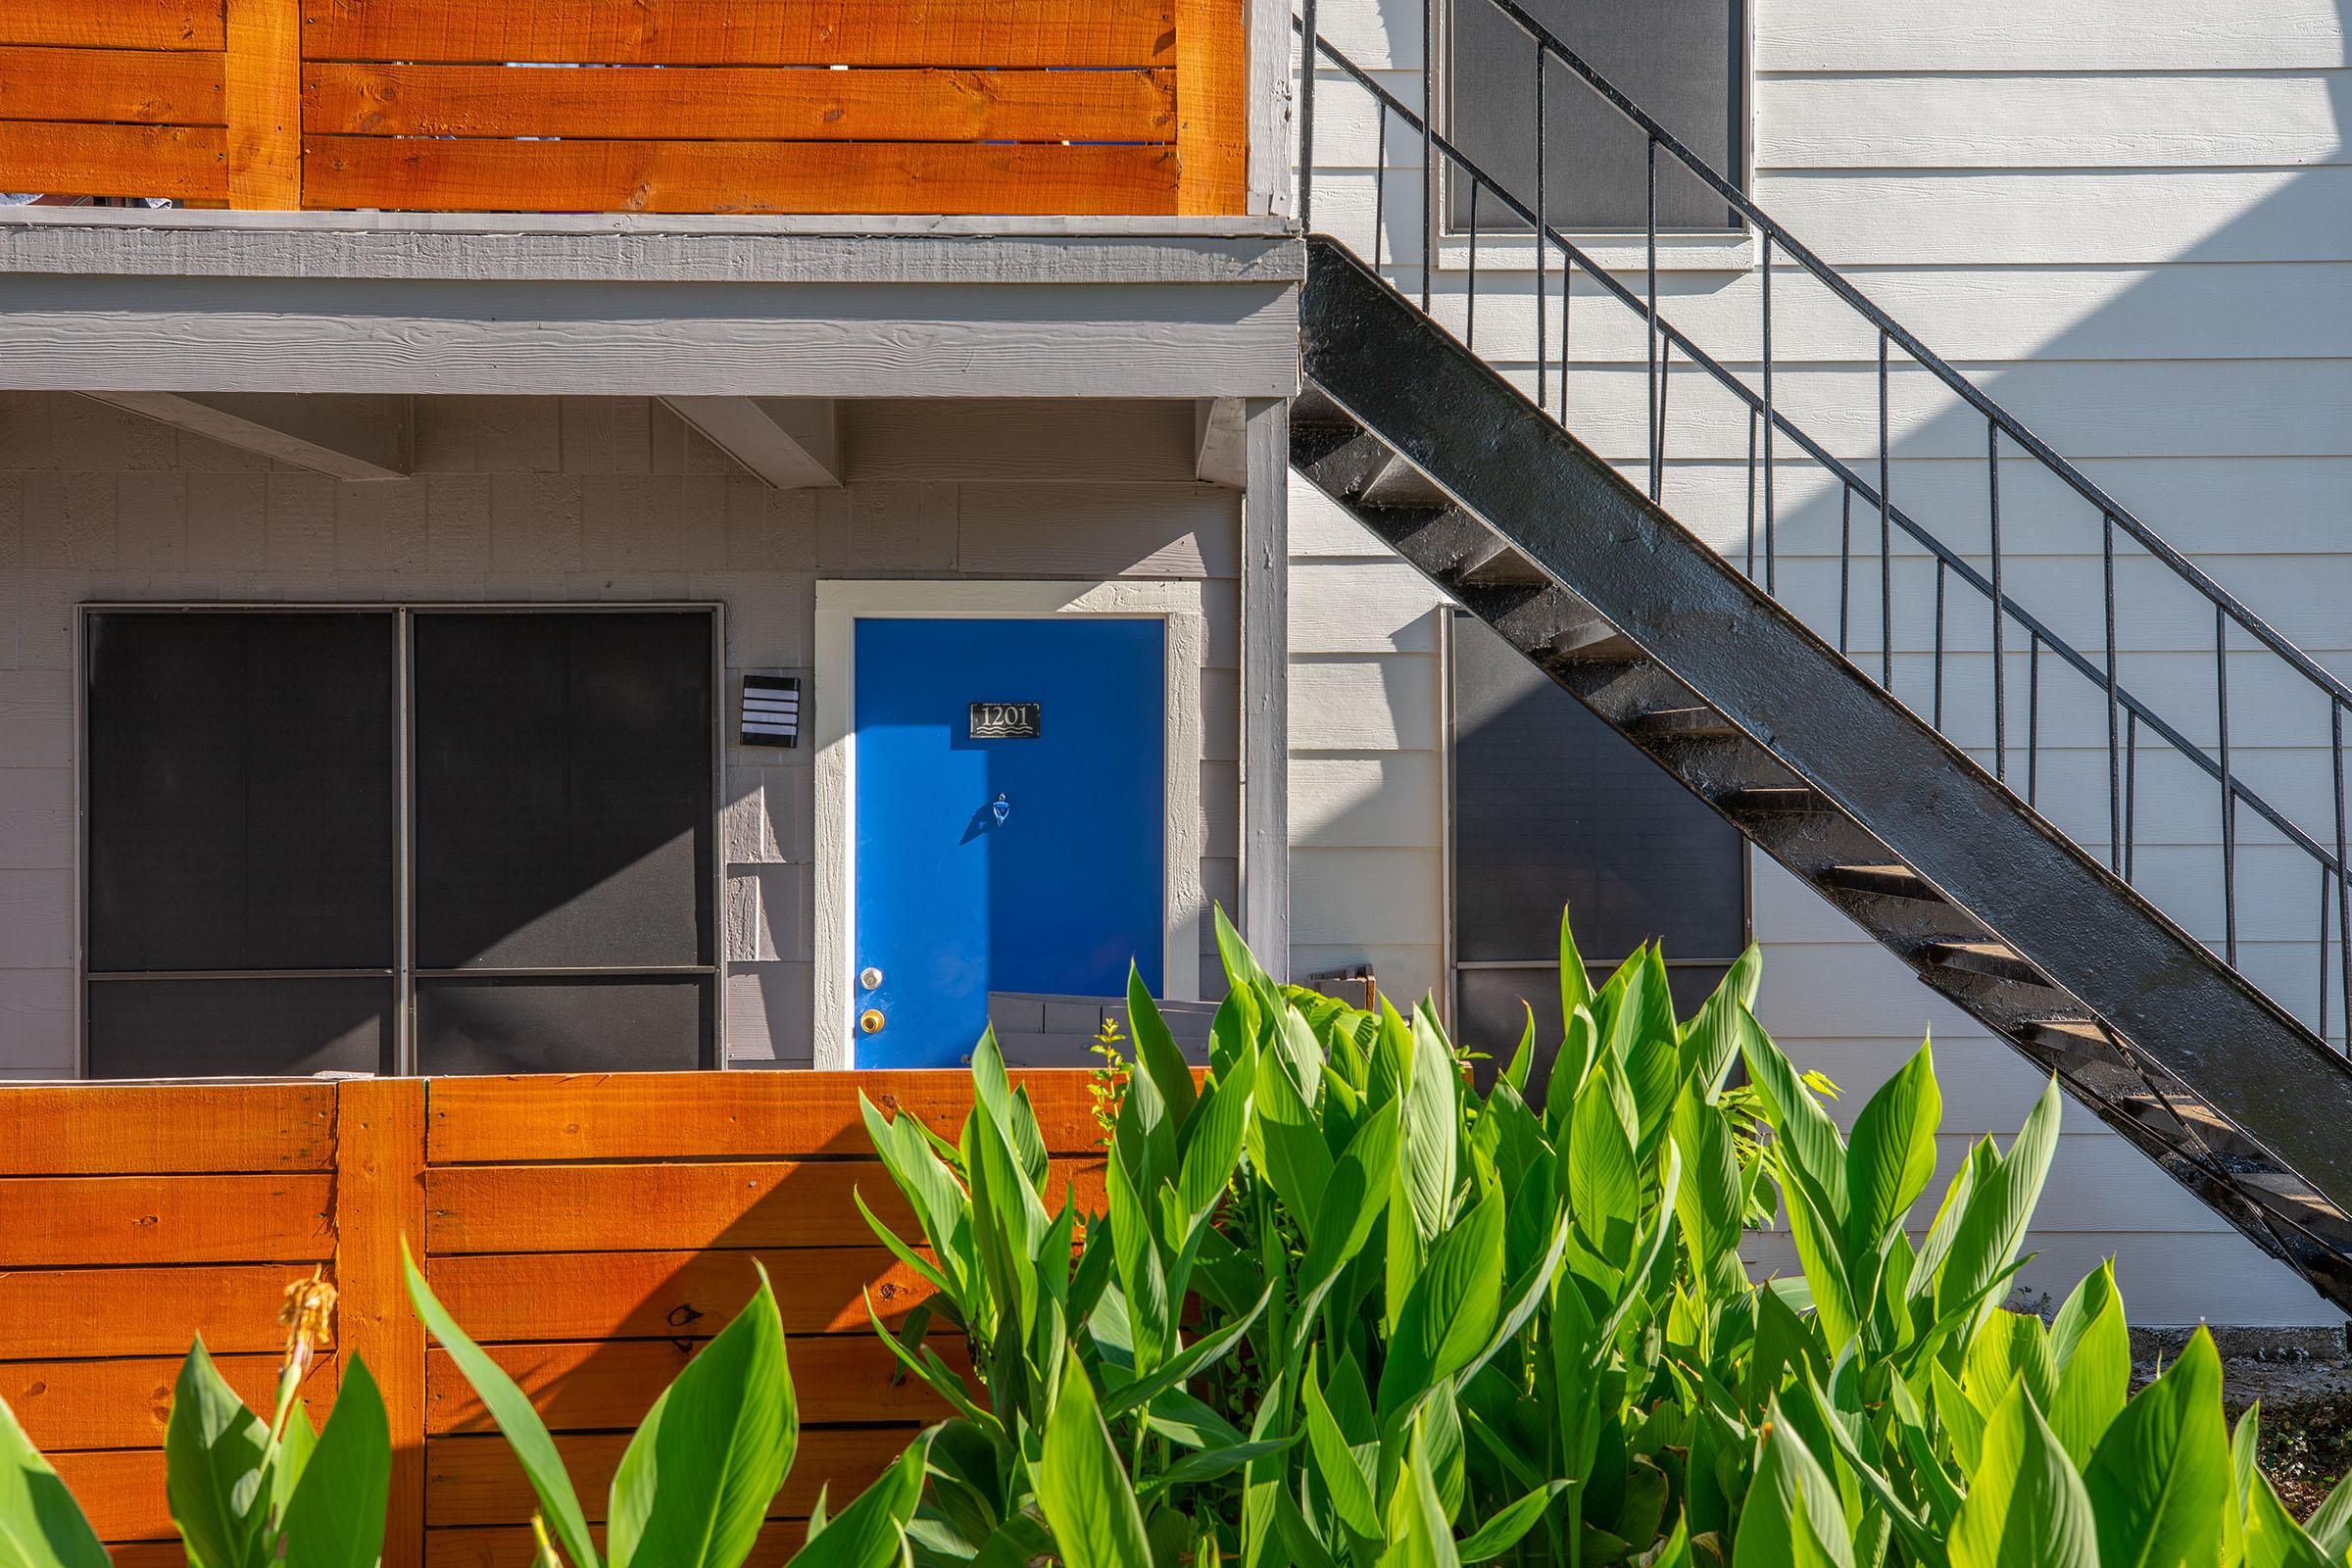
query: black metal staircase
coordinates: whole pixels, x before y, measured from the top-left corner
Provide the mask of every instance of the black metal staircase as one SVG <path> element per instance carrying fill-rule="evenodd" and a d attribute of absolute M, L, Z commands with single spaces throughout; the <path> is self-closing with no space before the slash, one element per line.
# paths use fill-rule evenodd
<path fill-rule="evenodd" d="M 1305 392 L 1293 411 L 1293 466 L 1765 851 L 1827 897 L 1932 987 L 2013 1044 L 2209 1204 L 2340 1306 L 2352 1304 L 2352 1065 L 2328 1041 L 2331 969 L 2352 975 L 2345 926 L 2343 718 L 2352 694 L 1923 347 L 1507 0 L 1487 0 L 1525 29 L 1542 73 L 1555 66 L 1608 101 L 1645 136 L 1653 193 L 1661 153 L 1707 181 L 1755 233 L 1764 253 L 1762 335 L 1744 375 L 1665 318 L 1656 286 L 1656 199 L 1646 235 L 1645 292 L 1638 293 L 1548 223 L 1542 205 L 1488 178 L 1418 111 L 1314 35 L 1311 0 L 1304 34 L 1343 83 L 1373 102 L 1381 127 L 1368 264 L 1314 218 L 1315 72 L 1302 90 L 1302 210 L 1314 226 L 1302 317 Z M 1771 303 L 1775 269 L 1799 270 L 1859 312 L 1879 341 L 1877 473 L 1867 474 L 1804 429 L 1775 398 Z M 1892 502 L 1888 366 L 1893 352 L 1950 386 L 1986 430 L 1987 548 L 1958 548 Z M 2225 941 L 2217 954 L 2132 884 L 2142 745 L 2189 761 L 2217 789 Z M 2333 845 L 2250 786 L 2231 763 L 2229 705 L 2232 662 L 2268 659 L 2322 704 Z M 1748 416 L 1746 549 L 1710 544 L 1666 508 L 1669 393 L 1675 355 Z M 2215 745 L 2201 744 L 2174 690 L 2132 680 L 2117 643 L 2119 547 L 2161 567 L 2214 613 Z M 2254 983 L 2237 965 L 2240 817 L 2275 843 L 2309 856 L 2320 876 L 2315 1010 Z M 2091 505 L 2103 547 L 2104 598 L 2053 614 L 2001 552 L 2002 457 L 2038 466 Z M 1631 311 L 1645 340 L 1640 483 L 1576 436 L 1567 321 L 1593 297 Z M 2107 774 L 2106 821 L 2061 825 L 2034 806 L 2046 749 L 2044 685 L 2085 680 L 2104 712 Z M 1836 611 L 1786 589 L 1773 496 L 1776 451 L 1825 472 L 1841 494 Z M 1535 354 L 1475 353 L 1480 206 L 1504 218 L 1503 242 L 1534 251 Z M 1393 210 L 1413 217 L 1424 306 L 1461 189 L 1471 189 L 1465 334 L 1458 338 L 1384 277 Z M 1966 749 L 1949 736 L 1965 719 L 1945 691 L 1950 602 L 1975 595 L 1988 622 L 1989 743 Z M 1898 575 L 1934 573 L 1933 667 L 1898 691 Z M 1857 564 L 1881 621 L 1876 671 L 1854 637 Z M 1390 125 L 1423 155 L 1391 207 Z M 2104 618 L 2088 653 L 2061 626 Z M 1856 514 L 1879 533 L 1876 552 L 1852 550 Z M 1545 316 L 1556 283 L 1561 330 L 1555 357 Z M 2013 664 L 2025 665 L 2025 702 L 2009 701 Z"/>

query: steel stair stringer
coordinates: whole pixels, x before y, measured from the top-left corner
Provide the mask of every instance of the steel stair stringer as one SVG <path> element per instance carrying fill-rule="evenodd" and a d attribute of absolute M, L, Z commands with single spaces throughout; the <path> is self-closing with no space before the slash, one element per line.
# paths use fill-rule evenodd
<path fill-rule="evenodd" d="M 1933 987 L 2012 1044 L 2267 1251 L 2289 1263 L 2336 1306 L 2352 1303 L 2352 1066 L 1762 592 L 1334 240 L 1312 236 L 1302 309 L 1303 395 L 1293 411 L 1293 466 L 1793 873 L 1814 886 Z"/>

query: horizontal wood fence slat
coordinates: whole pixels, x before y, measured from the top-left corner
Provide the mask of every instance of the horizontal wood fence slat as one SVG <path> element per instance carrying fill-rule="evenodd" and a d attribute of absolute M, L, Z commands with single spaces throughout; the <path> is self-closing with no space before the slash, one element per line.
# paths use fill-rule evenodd
<path fill-rule="evenodd" d="M 305 125 L 315 135 L 517 137 L 806 141 L 1164 142 L 1172 139 L 1175 118 L 1174 73 L 1164 68 L 1098 72 L 710 68 L 688 71 L 521 71 L 500 67 L 314 62 L 304 71 Z M 21 119 L 6 96 L 8 59 L 0 52 L 0 112 Z"/>
<path fill-rule="evenodd" d="M 221 50 L 225 41 L 220 0 L 0 0 L 0 44 L 62 45 L 116 49 Z"/>
<path fill-rule="evenodd" d="M 222 56 L 217 51 L 175 51 L 0 45 L 0 121 L 122 122 L 192 126 L 223 124 Z"/>
<path fill-rule="evenodd" d="M 160 197 L 252 209 L 562 212 L 583 211 L 1102 216 L 1247 212 L 1249 31 L 1245 0 L 574 0 L 549 6 L 460 0 L 0 0 L 0 189 Z"/>
<path fill-rule="evenodd" d="M 515 1568 L 532 1560 L 534 1549 L 533 1536 L 526 1526 L 437 1527 L 428 1531 L 424 1561 L 427 1568 Z M 782 1568 L 801 1548 L 806 1539 L 806 1521 L 801 1519 L 770 1520 L 761 1531 L 745 1560 L 745 1568 Z M 603 1524 L 594 1524 L 589 1531 L 600 1553 L 606 1548 L 607 1533 Z M 148 1568 L 143 1564 L 134 1564 L 118 1551 L 114 1568 Z M 153 1568 L 183 1568 L 177 1558 Z"/>
<path fill-rule="evenodd" d="M 530 1494 L 451 1358 L 430 1344 L 407 1303 L 398 1258 L 405 1240 L 452 1310 L 528 1391 L 559 1437 L 590 1513 L 598 1517 L 627 1433 L 690 1356 L 750 1298 L 763 1262 L 784 1314 L 805 1430 L 798 1462 L 753 1562 L 781 1564 L 799 1544 L 818 1486 L 843 1503 L 945 1409 L 927 1389 L 903 1381 L 867 1321 L 867 1293 L 886 1323 L 900 1325 L 929 1288 L 876 1244 L 853 1200 L 853 1189 L 910 1237 L 919 1234 L 870 1149 L 858 1096 L 954 1138 L 971 1104 L 962 1073 L 629 1075 L 315 1083 L 0 1087 L 0 1392 L 57 1465 L 124 1568 L 176 1563 L 160 1450 L 179 1357 L 199 1332 L 248 1402 L 266 1404 L 283 1346 L 277 1313 L 286 1287 L 323 1265 L 340 1288 L 332 1344 L 305 1384 L 311 1408 L 322 1417 L 339 1375 L 363 1359 L 383 1389 L 396 1446 L 386 1568 L 525 1561 Z M 1101 1136 L 1085 1072 L 1022 1074 L 1055 1163 L 1054 1183 L 1090 1213 L 1102 1206 Z M 935 1324 L 936 1348 L 962 1370 L 962 1341 Z"/>

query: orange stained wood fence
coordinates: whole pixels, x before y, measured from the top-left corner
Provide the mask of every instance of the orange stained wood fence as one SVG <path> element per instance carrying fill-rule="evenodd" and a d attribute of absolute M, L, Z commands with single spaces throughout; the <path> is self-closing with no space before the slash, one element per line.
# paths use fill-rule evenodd
<path fill-rule="evenodd" d="M 414 211 L 1065 215 L 1237 214 L 1248 211 L 1246 0 L 0 0 L 0 190 L 175 199 L 246 209 L 381 209 Z"/>
<path fill-rule="evenodd" d="M 953 1137 L 971 1102 L 962 1073 L 749 1073 L 0 1088 L 0 1393 L 69 1483 L 121 1566 L 181 1562 L 166 1501 L 162 1448 L 177 1362 L 198 1333 L 247 1401 L 266 1409 L 283 1347 L 277 1314 L 285 1285 L 322 1267 L 339 1286 L 332 1346 L 308 1384 L 320 1419 L 345 1365 L 360 1357 L 384 1389 L 396 1449 L 385 1568 L 523 1568 L 530 1560 L 528 1485 L 451 1358 L 426 1340 L 400 1283 L 404 1237 L 451 1311 L 535 1397 L 596 1524 L 629 1433 L 675 1372 L 754 1293 L 756 1259 L 766 1266 L 779 1299 L 804 1427 L 797 1460 L 753 1563 L 781 1563 L 797 1545 L 820 1485 L 838 1508 L 946 1410 L 922 1388 L 900 1382 L 866 1316 L 868 1292 L 887 1322 L 902 1324 L 929 1289 L 877 1244 L 852 1200 L 855 1191 L 906 1236 L 920 1234 L 869 1147 L 858 1095 Z M 1101 1207 L 1101 1157 L 1086 1072 L 1026 1073 L 1055 1168 L 1083 1206 Z M 941 1352 L 959 1364 L 961 1342 L 943 1335 Z"/>

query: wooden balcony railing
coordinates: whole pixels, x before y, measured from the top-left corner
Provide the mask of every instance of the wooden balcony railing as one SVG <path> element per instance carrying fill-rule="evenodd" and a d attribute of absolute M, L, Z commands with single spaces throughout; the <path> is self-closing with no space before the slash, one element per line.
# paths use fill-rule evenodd
<path fill-rule="evenodd" d="M 232 208 L 511 212 L 1092 215 L 1238 214 L 1247 211 L 1247 0 L 0 0 L 0 190 L 162 198 Z"/>

